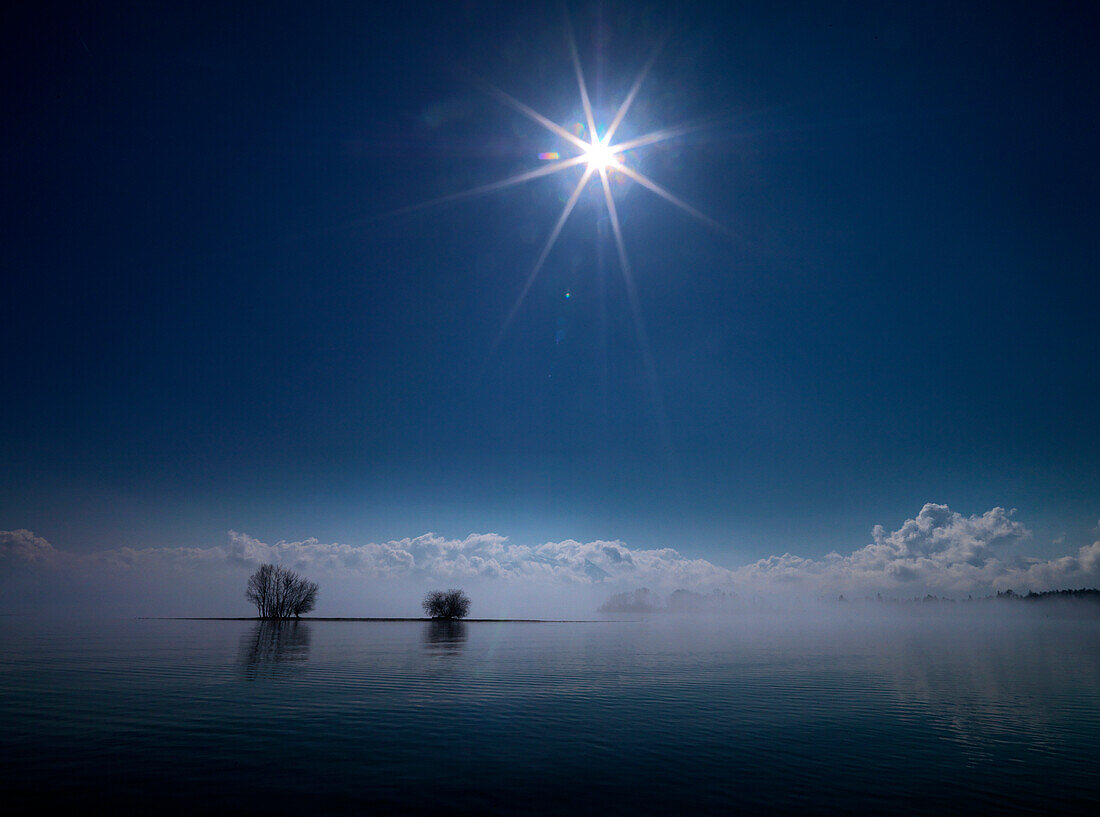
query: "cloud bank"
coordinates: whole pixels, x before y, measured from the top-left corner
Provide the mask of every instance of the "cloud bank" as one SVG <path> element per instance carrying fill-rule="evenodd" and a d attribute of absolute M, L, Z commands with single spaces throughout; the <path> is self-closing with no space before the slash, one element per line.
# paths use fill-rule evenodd
<path fill-rule="evenodd" d="M 743 595 L 789 594 L 807 597 L 884 594 L 907 597 L 931 593 L 956 597 L 1011 588 L 1025 592 L 1100 584 L 1100 540 L 1066 556 L 1046 560 L 1001 556 L 1026 544 L 1031 532 L 1008 511 L 998 507 L 969 517 L 930 502 L 893 532 L 875 525 L 870 543 L 845 555 L 834 552 L 818 560 L 785 553 L 733 568 L 690 557 L 673 548 L 633 549 L 621 541 L 559 541 L 533 546 L 511 543 L 506 537 L 489 532 L 452 540 L 432 533 L 412 538 L 369 544 L 322 543 L 316 539 L 265 543 L 245 533 L 230 531 L 226 544 L 209 548 L 119 548 L 84 554 L 61 550 L 28 530 L 0 531 L 0 565 L 8 572 L 97 574 L 107 576 L 220 575 L 237 579 L 264 562 L 283 564 L 317 578 L 328 577 L 376 585 L 389 583 L 450 585 L 468 582 L 523 590 L 597 588 L 602 591 L 643 586 L 668 591 L 678 588 L 728 591 Z"/>
<path fill-rule="evenodd" d="M 817 561 L 787 554 L 769 557 L 735 571 L 741 579 L 758 580 L 763 586 L 776 587 L 785 584 L 829 591 L 857 593 L 884 592 L 911 595 L 928 592 L 955 595 L 1006 589 L 1045 590 L 1079 586 L 1100 580 L 1100 540 L 1080 549 L 1077 554 L 1048 560 L 1021 558 L 1003 559 L 997 551 L 1015 549 L 1030 539 L 1030 530 L 1012 518 L 1014 512 L 997 507 L 981 515 L 965 517 L 943 505 L 927 503 L 917 515 L 889 534 L 881 525 L 874 526 L 871 543 L 845 556 L 835 552 Z"/>

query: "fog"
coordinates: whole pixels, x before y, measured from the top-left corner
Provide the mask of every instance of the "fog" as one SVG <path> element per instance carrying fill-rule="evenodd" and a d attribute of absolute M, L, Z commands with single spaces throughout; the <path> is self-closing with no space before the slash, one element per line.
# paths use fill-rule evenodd
<path fill-rule="evenodd" d="M 939 802 L 959 806 L 960 792 L 993 791 L 994 797 L 963 802 L 964 810 L 982 814 L 1003 802 L 1019 803 L 1025 761 L 1035 761 L 1034 798 L 1016 811 L 1060 810 L 1048 791 L 1092 791 L 1100 663 L 1097 658 L 1094 604 L 1039 604 L 1010 599 L 964 603 L 740 597 L 719 612 L 608 614 L 616 623 L 551 624 L 454 622 L 91 621 L 70 605 L 70 620 L 47 623 L 29 616 L 3 620 L 6 654 L 13 660 L 4 680 L 22 696 L 6 697 L 14 741 L 31 729 L 53 741 L 42 757 L 85 755 L 91 786 L 99 786 L 113 747 L 126 745 L 139 766 L 147 755 L 168 769 L 150 790 L 170 788 L 198 757 L 195 791 L 240 791 L 240 763 L 223 763 L 224 757 L 246 757 L 281 778 L 307 780 L 308 798 L 335 790 L 352 801 L 396 776 L 412 781 L 396 805 L 417 811 L 439 768 L 465 791 L 499 792 L 502 779 L 544 800 L 559 788 L 583 793 L 572 804 L 592 802 L 587 791 L 608 791 L 607 808 L 636 812 L 716 811 L 712 791 L 747 813 L 803 812 L 807 790 L 817 799 L 843 792 L 844 811 L 874 813 L 933 784 L 946 794 Z M 468 587 L 477 615 L 508 615 L 522 603 L 582 614 L 610 587 L 601 585 L 522 600 L 520 589 L 490 582 Z M 423 584 L 370 583 L 341 602 L 339 577 L 317 577 L 335 609 L 414 613 Z M 241 614 L 243 580 L 189 600 L 184 593 L 170 603 L 220 605 Z M 56 785 L 47 762 L 19 768 Z M 848 809 L 853 791 L 868 791 L 867 802 Z M 140 604 L 169 604 L 169 598 L 133 597 Z M 668 791 L 679 801 L 648 808 Z M 705 792 L 693 802 L 683 792 Z"/>
<path fill-rule="evenodd" d="M 894 532 L 875 526 L 868 545 L 816 559 L 785 553 L 740 566 L 720 565 L 673 548 L 636 549 L 621 541 L 564 541 L 525 546 L 493 533 L 450 539 L 432 534 L 381 543 L 324 543 L 314 539 L 265 543 L 243 532 L 229 531 L 222 544 L 192 548 L 120 548 L 78 553 L 27 530 L 0 531 L 0 614 L 243 617 L 256 614 L 243 597 L 247 578 L 261 563 L 283 564 L 321 585 L 315 617 L 420 617 L 420 602 L 428 590 L 460 587 L 472 598 L 471 618 L 593 619 L 619 616 L 742 615 L 748 612 L 810 612 L 824 616 L 910 614 L 914 609 L 946 611 L 952 600 L 972 614 L 991 596 L 1100 586 L 1100 540 L 1055 558 L 1024 558 L 1017 554 L 1029 544 L 1030 530 L 1001 507 L 968 518 L 942 505 L 928 504 Z M 1053 609 L 1056 600 L 1012 602 Z"/>
<path fill-rule="evenodd" d="M 421 617 L 421 601 L 428 590 L 461 587 L 472 600 L 471 619 L 619 620 L 657 622 L 691 621 L 693 628 L 733 618 L 759 626 L 794 618 L 833 623 L 902 619 L 934 621 L 964 616 L 970 619 L 1092 614 L 1100 613 L 1097 600 L 1004 598 L 991 594 L 955 601 L 941 597 L 876 595 L 855 598 L 741 585 L 735 590 L 708 590 L 631 588 L 618 582 L 572 583 L 522 582 L 477 578 L 451 582 L 428 576 L 373 578 L 331 571 L 313 571 L 308 576 L 320 584 L 320 596 L 313 617 Z M 3 579 L 2 613 L 71 617 L 141 617 L 145 616 L 250 617 L 256 613 L 243 596 L 250 569 L 244 565 L 218 570 L 169 570 L 151 567 L 138 571 L 62 567 L 22 569 L 8 572 Z M 633 605 L 620 604 L 623 599 L 645 602 Z"/>

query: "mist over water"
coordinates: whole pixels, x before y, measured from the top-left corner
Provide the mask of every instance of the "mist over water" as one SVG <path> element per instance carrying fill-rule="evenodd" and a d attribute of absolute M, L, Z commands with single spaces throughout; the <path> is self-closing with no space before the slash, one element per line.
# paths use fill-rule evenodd
<path fill-rule="evenodd" d="M 944 505 L 928 503 L 893 531 L 876 524 L 869 543 L 847 553 L 831 552 L 819 558 L 779 553 L 738 567 L 725 566 L 667 547 L 640 550 L 617 540 L 518 543 L 496 533 L 472 534 L 454 540 L 433 533 L 379 543 L 322 542 L 316 539 L 266 541 L 232 530 L 223 545 L 211 547 L 121 547 L 83 553 L 58 546 L 29 530 L 0 531 L 0 612 L 88 615 L 239 616 L 251 612 L 241 593 L 249 574 L 266 563 L 288 568 L 321 585 L 314 615 L 332 617 L 417 617 L 426 591 L 459 586 L 474 600 L 472 614 L 480 618 L 587 618 L 595 611 L 739 612 L 778 608 L 803 610 L 834 601 L 981 598 L 999 592 L 1050 591 L 1100 586 L 1100 540 L 1053 558 L 1025 557 L 1011 551 L 1031 543 L 1032 532 L 1009 510 L 999 507 L 967 516 Z"/>
<path fill-rule="evenodd" d="M 927 813 L 982 808 L 1020 814 L 1097 803 L 1095 758 L 1100 745 L 1100 659 L 1095 618 L 1079 608 L 911 608 L 871 613 L 834 606 L 834 613 L 757 612 L 718 616 L 659 615 L 605 623 L 126 621 L 48 623 L 21 617 L 0 618 L 0 743 L 2 784 L 17 805 L 77 804 L 90 797 L 111 806 L 177 811 L 242 809 L 287 813 L 295 810 L 484 813 L 561 813 L 594 809 L 642 813 L 797 810 L 802 813 L 872 812 Z"/>

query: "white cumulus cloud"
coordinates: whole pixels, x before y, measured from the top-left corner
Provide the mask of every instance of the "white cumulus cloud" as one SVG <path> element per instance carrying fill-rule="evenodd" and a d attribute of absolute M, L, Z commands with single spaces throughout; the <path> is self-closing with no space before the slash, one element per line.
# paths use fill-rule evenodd
<path fill-rule="evenodd" d="M 1077 555 L 1050 559 L 1004 559 L 998 549 L 1013 550 L 1030 539 L 1030 530 L 1013 518 L 1014 512 L 998 507 L 979 515 L 965 516 L 944 505 L 927 503 L 915 518 L 906 520 L 900 528 L 889 533 L 880 525 L 874 526 L 871 543 L 845 556 L 834 552 L 817 561 L 788 554 L 763 559 L 736 571 L 742 585 L 761 587 L 802 587 L 827 592 L 861 593 L 884 592 L 910 596 L 927 593 L 958 595 L 1011 588 L 1036 590 L 1059 589 L 1100 580 L 1100 541 L 1081 549 Z"/>
<path fill-rule="evenodd" d="M 496 533 L 475 534 L 456 540 L 431 533 L 382 543 L 350 544 L 309 539 L 266 543 L 246 533 L 230 531 L 225 544 L 210 548 L 124 547 L 82 554 L 54 548 L 49 542 L 27 530 L 0 531 L 0 565 L 84 575 L 128 576 L 130 582 L 144 577 L 192 575 L 197 583 L 205 576 L 234 582 L 264 562 L 281 563 L 317 579 L 331 577 L 360 586 L 375 580 L 454 585 L 467 581 L 521 589 L 605 588 L 609 591 L 643 587 L 669 591 L 679 588 L 698 590 L 720 589 L 740 594 L 792 594 L 804 597 L 882 593 L 906 598 L 929 593 L 958 597 L 1009 588 L 1019 591 L 1073 588 L 1100 584 L 1100 540 L 1074 553 L 1046 560 L 1003 556 L 1022 550 L 1031 533 L 1010 511 L 997 507 L 979 515 L 965 516 L 943 505 L 929 503 L 894 531 L 875 525 L 869 543 L 845 555 L 835 552 L 814 560 L 785 552 L 734 569 L 688 556 L 673 548 L 635 549 L 618 540 L 548 542 L 537 545 L 517 544 Z"/>

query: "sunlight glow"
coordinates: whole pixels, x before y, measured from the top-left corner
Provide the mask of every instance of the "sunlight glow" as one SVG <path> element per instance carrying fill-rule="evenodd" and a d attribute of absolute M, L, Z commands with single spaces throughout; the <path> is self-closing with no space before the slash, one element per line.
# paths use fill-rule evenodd
<path fill-rule="evenodd" d="M 475 194 L 526 181 L 580 164 L 585 166 L 585 170 L 565 205 L 518 297 L 508 314 L 494 344 L 494 349 L 503 339 L 543 266 L 584 189 L 593 178 L 598 178 L 615 239 L 617 253 L 635 320 L 635 326 L 651 380 L 655 378 L 651 364 L 644 324 L 608 175 L 619 172 L 708 226 L 728 235 L 728 230 L 637 170 L 626 166 L 624 157 L 626 152 L 662 142 L 697 128 L 682 127 L 662 129 L 616 144 L 611 141 L 633 103 L 663 44 L 659 44 L 642 68 L 602 138 L 598 134 L 595 118 L 573 33 L 567 17 L 566 34 L 586 122 L 571 132 L 489 83 L 480 81 L 488 92 L 578 150 L 579 154 L 532 172 L 517 175 L 491 185 L 485 185 L 468 192 Z M 655 382 L 651 382 L 655 404 L 661 414 Z M 556 153 L 540 153 L 541 158 L 561 155 Z"/>
<path fill-rule="evenodd" d="M 620 164 L 619 158 L 615 155 L 614 151 L 597 138 L 593 137 L 592 143 L 584 150 L 588 168 L 601 173 L 607 169 L 619 168 Z"/>
<path fill-rule="evenodd" d="M 495 341 L 494 348 L 500 343 L 515 318 L 587 185 L 595 178 L 602 189 L 604 202 L 612 228 L 619 262 L 634 314 L 636 331 L 652 379 L 653 375 L 646 334 L 620 223 L 609 179 L 610 174 L 619 173 L 711 228 L 730 236 L 731 231 L 626 163 L 628 152 L 660 143 L 698 129 L 698 124 L 661 129 L 617 143 L 611 142 L 638 94 L 664 43 L 658 45 L 643 66 L 602 137 L 598 133 L 596 121 L 573 32 L 567 16 L 566 33 L 584 115 L 584 123 L 576 125 L 572 132 L 483 79 L 474 78 L 488 93 L 562 140 L 576 153 L 563 160 L 558 150 L 538 153 L 539 159 L 550 163 L 526 172 L 406 208 L 399 212 L 405 212 L 485 194 L 581 166 L 583 173 L 565 204 Z"/>
<path fill-rule="evenodd" d="M 492 95 L 563 140 L 579 152 L 571 158 L 557 161 L 552 164 L 496 182 L 436 200 L 447 201 L 485 193 L 545 176 L 579 165 L 585 166 L 585 171 L 569 198 L 503 327 L 497 339 L 498 344 L 514 318 L 588 182 L 597 176 L 603 188 L 605 204 L 615 232 L 618 254 L 624 278 L 630 278 L 624 243 L 608 178 L 609 173 L 619 172 L 713 229 L 728 235 L 730 231 L 637 170 L 626 165 L 624 156 L 627 152 L 662 142 L 695 130 L 696 125 L 661 129 L 614 145 L 611 140 L 622 123 L 663 45 L 659 44 L 642 68 L 602 138 L 598 134 L 594 114 L 573 33 L 567 21 L 567 37 L 585 120 L 573 133 L 500 89 L 481 79 L 480 84 Z M 559 158 L 559 152 L 539 153 L 539 159 Z"/>

